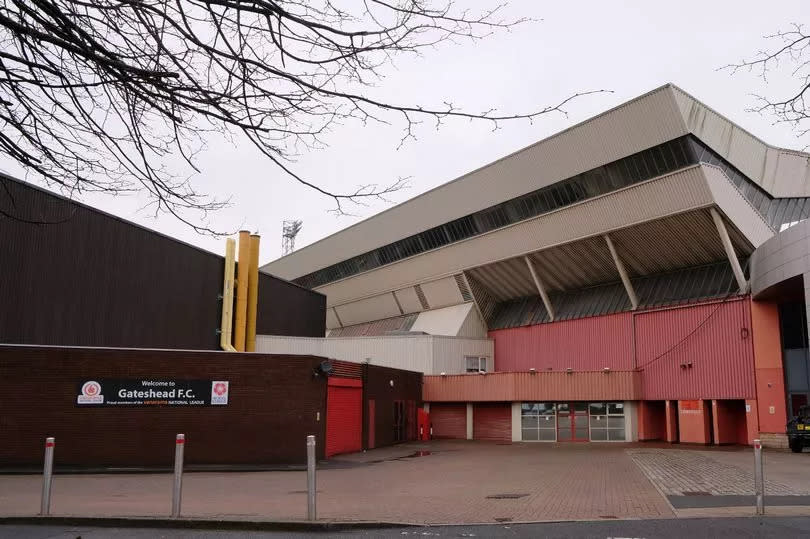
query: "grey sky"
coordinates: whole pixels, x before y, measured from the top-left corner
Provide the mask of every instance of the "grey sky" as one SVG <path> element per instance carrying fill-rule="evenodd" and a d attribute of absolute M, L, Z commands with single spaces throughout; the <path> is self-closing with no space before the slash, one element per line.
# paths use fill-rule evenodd
<path fill-rule="evenodd" d="M 810 141 L 798 142 L 788 126 L 774 126 L 771 119 L 744 112 L 752 102 L 749 93 L 784 88 L 784 78 L 774 74 L 766 88 L 755 75 L 718 72 L 717 67 L 749 56 L 766 45 L 761 36 L 796 22 L 810 22 L 810 3 L 806 0 L 685 0 L 662 2 L 635 0 L 552 2 L 512 0 L 508 9 L 510 15 L 542 19 L 476 42 L 465 41 L 424 52 L 422 57 L 402 57 L 373 91 L 375 96 L 392 102 L 428 105 L 449 101 L 476 113 L 496 106 L 501 112 L 520 113 L 550 105 L 575 92 L 605 88 L 615 93 L 581 97 L 567 107 L 568 117 L 554 114 L 527 121 L 504 122 L 494 133 L 489 122 L 450 121 L 437 130 L 428 118 L 416 132 L 418 138 L 397 149 L 404 126 L 396 115 L 390 115 L 391 126 L 348 124 L 336 127 L 325 139 L 328 149 L 300 154 L 296 166 L 299 173 L 332 190 L 349 190 L 360 183 L 388 184 L 400 176 L 410 176 L 410 188 L 391 196 L 393 204 L 405 200 L 667 82 L 672 82 L 771 144 L 800 149 Z M 203 173 L 192 180 L 199 191 L 222 198 L 231 197 L 232 205 L 211 217 L 212 227 L 223 230 L 249 229 L 263 234 L 262 264 L 280 256 L 282 219 L 301 218 L 305 222 L 296 247 L 304 246 L 390 206 L 382 202 L 350 209 L 354 217 L 337 217 L 327 212 L 334 203 L 289 179 L 248 145 L 212 140 L 197 162 Z M 218 253 L 224 249 L 224 239 L 201 236 L 168 215 L 155 219 L 150 211 L 141 209 L 146 199 L 92 195 L 80 200 L 109 212 Z M 7 158 L 0 158 L 0 168 L 21 178 L 24 172 Z M 492 6 L 499 0 L 464 0 L 464 4 Z"/>

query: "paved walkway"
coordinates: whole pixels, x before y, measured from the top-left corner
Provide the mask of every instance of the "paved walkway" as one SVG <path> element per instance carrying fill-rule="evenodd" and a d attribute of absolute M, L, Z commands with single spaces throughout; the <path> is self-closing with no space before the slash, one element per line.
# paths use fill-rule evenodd
<path fill-rule="evenodd" d="M 425 523 L 482 523 L 557 520 L 647 518 L 670 518 L 676 515 L 664 494 L 699 488 L 723 493 L 747 479 L 742 464 L 752 459 L 750 450 L 726 451 L 660 450 L 637 444 L 504 444 L 458 441 L 442 441 L 425 444 L 408 444 L 336 458 L 318 472 L 318 516 L 322 519 Z M 199 472 L 184 475 L 183 515 L 191 517 L 291 520 L 306 517 L 306 472 Z M 172 480 L 171 474 L 120 474 L 112 475 L 58 475 L 54 477 L 52 513 L 58 515 L 99 516 L 166 516 L 170 511 Z M 42 477 L 34 475 L 0 475 L 0 516 L 33 515 L 38 511 Z M 798 493 L 810 487 L 810 466 L 796 466 L 796 457 L 806 464 L 808 455 L 768 454 L 766 462 L 776 476 L 773 483 L 786 492 Z M 689 477 L 701 479 L 690 484 Z"/>

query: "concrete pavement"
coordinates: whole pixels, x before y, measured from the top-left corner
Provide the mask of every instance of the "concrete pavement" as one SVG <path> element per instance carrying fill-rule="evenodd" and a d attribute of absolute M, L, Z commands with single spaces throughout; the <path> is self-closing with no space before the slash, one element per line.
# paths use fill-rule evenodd
<path fill-rule="evenodd" d="M 698 539 L 722 537 L 776 539 L 791 539 L 810 536 L 810 518 L 794 518 L 769 517 L 760 519 L 756 518 L 677 519 L 549 523 L 509 525 L 416 527 L 403 529 L 373 529 L 345 532 L 328 532 L 246 531 L 130 528 L 96 528 L 89 526 L 0 526 L 0 539 L 75 539 L 78 535 L 83 539 L 104 539 L 111 537 L 126 539 L 151 539 L 157 537 L 172 539 L 298 538 L 309 537 L 344 539 L 349 537 L 402 539 L 415 538 L 466 538 L 475 537 L 521 539 L 533 539 L 537 537 L 565 539 L 585 537 L 644 537 L 650 539 Z"/>
<path fill-rule="evenodd" d="M 695 497 L 729 494 L 744 495 L 754 492 L 746 474 L 752 460 L 751 449 L 661 449 L 645 444 L 505 444 L 459 441 L 436 441 L 428 443 L 413 443 L 335 458 L 318 471 L 318 517 L 325 520 L 350 521 L 401 522 L 422 524 L 503 523 L 566 520 L 652 519 L 723 514 L 749 515 L 752 507 L 712 507 L 689 502 L 674 510 L 667 496 L 689 496 L 696 488 L 707 489 Z M 264 521 L 305 519 L 306 512 L 306 475 L 302 472 L 198 472 L 184 475 L 183 516 L 191 517 Z M 98 475 L 58 475 L 54 477 L 52 511 L 53 515 L 166 517 L 170 511 L 172 480 L 171 474 L 102 474 Z M 793 496 L 785 506 L 771 508 L 774 514 L 797 515 L 810 514 L 801 495 L 810 484 L 810 454 L 767 452 L 766 473 L 771 480 L 769 493 Z M 0 475 L 0 516 L 37 514 L 42 477 L 36 475 Z"/>

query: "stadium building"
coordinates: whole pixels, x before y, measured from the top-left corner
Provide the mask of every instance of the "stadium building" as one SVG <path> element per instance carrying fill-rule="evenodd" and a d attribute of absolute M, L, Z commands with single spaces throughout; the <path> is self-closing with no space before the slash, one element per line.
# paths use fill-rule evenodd
<path fill-rule="evenodd" d="M 701 443 L 749 443 L 758 436 L 769 445 L 785 445 L 785 422 L 810 396 L 806 291 L 810 269 L 810 155 L 770 146 L 670 83 L 263 266 L 262 270 L 326 296 L 326 337 L 259 336 L 256 350 L 268 353 L 308 353 L 424 372 L 423 395 L 436 436 L 511 441 L 615 441 L 660 440 Z"/>

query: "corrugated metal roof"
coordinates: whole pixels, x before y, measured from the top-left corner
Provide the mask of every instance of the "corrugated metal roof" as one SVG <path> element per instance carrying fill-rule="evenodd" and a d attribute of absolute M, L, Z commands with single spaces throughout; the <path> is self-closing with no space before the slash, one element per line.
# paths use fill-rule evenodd
<path fill-rule="evenodd" d="M 332 329 L 328 338 L 345 337 L 374 336 L 384 335 L 396 331 L 409 331 L 418 317 L 418 313 L 395 317 L 338 328 Z"/>
<path fill-rule="evenodd" d="M 632 278 L 631 282 L 639 298 L 640 309 L 682 304 L 729 296 L 737 293 L 735 277 L 727 260 L 710 264 L 653 275 Z M 556 292 L 549 295 L 558 321 L 601 315 L 633 310 L 621 281 L 578 290 Z M 498 304 L 489 325 L 490 330 L 532 325 L 550 321 L 539 294 L 505 301 Z"/>

